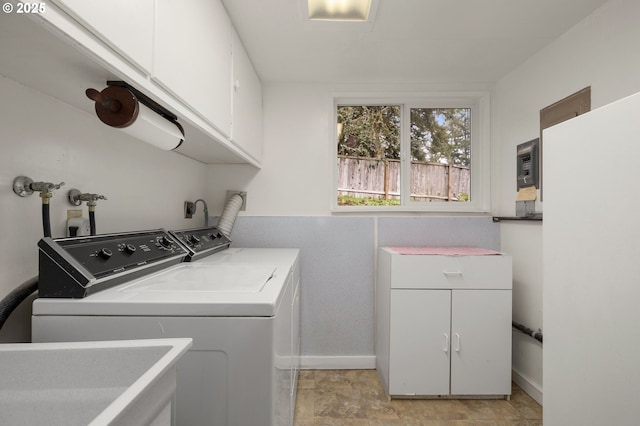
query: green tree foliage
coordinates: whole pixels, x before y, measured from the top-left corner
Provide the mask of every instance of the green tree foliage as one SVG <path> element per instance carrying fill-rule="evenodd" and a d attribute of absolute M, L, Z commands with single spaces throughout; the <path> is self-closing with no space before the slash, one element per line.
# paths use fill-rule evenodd
<path fill-rule="evenodd" d="M 469 166 L 471 155 L 471 141 L 470 110 L 458 108 L 411 108 L 411 121 L 410 129 L 411 137 L 411 151 L 413 160 L 443 163 L 454 165 Z"/>
<path fill-rule="evenodd" d="M 470 110 L 462 108 L 411 108 L 410 115 L 411 154 L 413 160 L 466 166 L 470 166 L 471 133 Z M 400 106 L 387 105 L 385 106 L 339 106 L 337 112 L 340 131 L 338 137 L 338 155 L 344 155 L 382 159 L 400 159 Z"/>
<path fill-rule="evenodd" d="M 338 106 L 338 124 L 342 126 L 338 139 L 338 155 L 344 155 L 382 159 L 399 159 L 400 153 L 400 106 Z"/>

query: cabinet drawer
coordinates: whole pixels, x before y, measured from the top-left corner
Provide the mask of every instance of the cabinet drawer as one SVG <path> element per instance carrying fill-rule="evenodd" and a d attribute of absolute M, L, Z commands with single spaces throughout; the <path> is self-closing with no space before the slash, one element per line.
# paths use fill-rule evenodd
<path fill-rule="evenodd" d="M 512 289 L 512 276 L 511 255 L 465 256 L 415 255 L 398 255 L 391 255 L 391 288 L 459 289 Z"/>

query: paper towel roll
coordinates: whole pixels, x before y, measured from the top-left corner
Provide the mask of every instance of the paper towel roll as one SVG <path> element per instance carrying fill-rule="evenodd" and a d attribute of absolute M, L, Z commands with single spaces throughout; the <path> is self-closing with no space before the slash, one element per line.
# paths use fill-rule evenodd
<path fill-rule="evenodd" d="M 121 129 L 125 132 L 136 138 L 144 141 L 165 150 L 169 150 L 177 148 L 183 142 L 183 136 L 179 128 L 172 122 L 159 115 L 144 105 L 139 103 L 139 110 L 137 118 L 132 124 Z"/>
<path fill-rule="evenodd" d="M 110 86 L 99 92 L 94 89 L 87 89 L 86 94 L 90 99 L 94 100 L 96 113 L 101 121 L 110 126 L 122 129 L 126 133 L 138 139 L 165 150 L 171 150 L 176 148 L 184 141 L 184 134 L 178 123 L 170 121 L 139 102 L 133 93 L 124 87 Z"/>

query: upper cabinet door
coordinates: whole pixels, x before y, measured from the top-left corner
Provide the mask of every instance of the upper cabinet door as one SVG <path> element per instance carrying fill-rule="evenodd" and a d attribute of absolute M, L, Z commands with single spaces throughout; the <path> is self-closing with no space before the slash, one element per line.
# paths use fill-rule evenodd
<path fill-rule="evenodd" d="M 152 78 L 175 96 L 180 99 L 225 136 L 230 138 L 231 130 L 231 46 L 232 28 L 230 20 L 220 0 L 192 0 L 187 2 L 179 0 L 156 0 L 156 19 L 153 58 Z"/>
<path fill-rule="evenodd" d="M 233 31 L 232 53 L 233 63 L 233 112 L 231 141 L 257 160 L 261 162 L 262 154 L 262 87 L 261 82 L 236 32 Z"/>
<path fill-rule="evenodd" d="M 126 0 L 52 0 L 77 21 L 99 37 L 102 41 L 121 54 L 131 62 L 149 74 L 152 66 L 154 11 L 155 0 L 138 0 L 134 1 Z"/>

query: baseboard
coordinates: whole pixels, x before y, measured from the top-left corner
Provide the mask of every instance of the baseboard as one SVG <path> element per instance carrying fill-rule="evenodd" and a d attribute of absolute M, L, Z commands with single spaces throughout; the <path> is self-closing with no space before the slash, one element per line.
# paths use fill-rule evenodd
<path fill-rule="evenodd" d="M 512 369 L 512 380 L 522 389 L 537 402 L 542 406 L 543 404 L 543 389 L 536 383 L 526 376 L 518 372 L 514 369 Z"/>
<path fill-rule="evenodd" d="M 376 356 L 301 356 L 301 369 L 375 369 Z"/>

